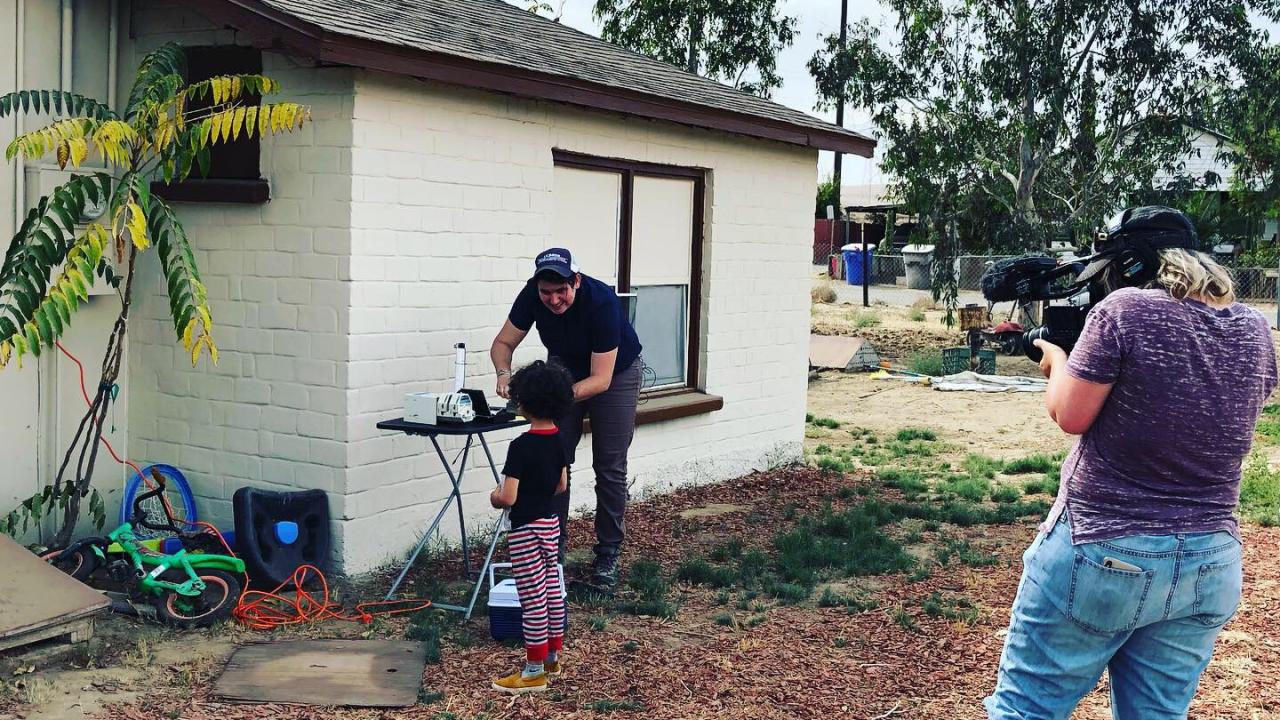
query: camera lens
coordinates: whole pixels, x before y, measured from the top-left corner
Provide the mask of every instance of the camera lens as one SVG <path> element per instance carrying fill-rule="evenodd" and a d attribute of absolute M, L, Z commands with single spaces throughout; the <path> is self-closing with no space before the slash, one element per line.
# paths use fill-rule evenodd
<path fill-rule="evenodd" d="M 1038 339 L 1049 339 L 1050 333 L 1048 326 L 1041 326 L 1025 332 L 1022 339 L 1023 348 L 1027 357 L 1034 362 L 1039 363 L 1043 355 L 1042 351 L 1034 345 L 1034 341 Z"/>

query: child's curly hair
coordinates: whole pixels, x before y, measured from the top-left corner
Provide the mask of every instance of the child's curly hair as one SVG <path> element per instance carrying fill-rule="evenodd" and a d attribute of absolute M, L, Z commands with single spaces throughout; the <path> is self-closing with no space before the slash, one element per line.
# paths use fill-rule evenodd
<path fill-rule="evenodd" d="M 574 401 L 572 376 L 561 364 L 554 362 L 549 363 L 539 360 L 529 364 L 517 371 L 510 379 L 509 386 L 510 397 L 517 403 L 527 417 L 557 421 L 568 413 Z"/>

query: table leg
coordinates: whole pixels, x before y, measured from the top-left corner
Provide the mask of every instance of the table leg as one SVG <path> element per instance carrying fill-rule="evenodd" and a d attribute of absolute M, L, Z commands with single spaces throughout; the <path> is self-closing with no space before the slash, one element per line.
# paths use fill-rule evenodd
<path fill-rule="evenodd" d="M 386 595 L 385 600 L 392 600 L 398 588 L 413 565 L 424 546 L 436 529 L 452 503 L 456 498 L 460 509 L 462 503 L 459 483 L 454 474 L 452 468 L 439 445 L 435 436 L 429 436 L 432 443 L 451 482 L 452 489 L 444 504 L 431 524 L 418 543 L 406 564 Z"/>
<path fill-rule="evenodd" d="M 460 488 L 472 445 L 474 436 L 467 435 L 461 459 L 461 463 L 456 474 L 456 478 L 450 477 L 454 482 L 455 491 L 458 497 L 457 507 L 464 569 L 464 577 L 471 578 L 469 555 L 469 549 L 464 516 L 464 511 Z"/>
<path fill-rule="evenodd" d="M 503 483 L 500 477 L 490 449 L 486 442 L 483 434 L 479 435 L 480 442 L 485 454 L 492 472 L 495 482 L 499 487 Z"/>
<path fill-rule="evenodd" d="M 485 580 L 499 540 L 503 533 L 503 529 L 509 514 L 509 509 L 504 509 L 495 527 L 493 536 L 483 563 L 480 569 L 480 576 L 474 587 L 464 614 L 464 621 L 469 620 L 472 614 L 478 598 L 479 591 Z"/>

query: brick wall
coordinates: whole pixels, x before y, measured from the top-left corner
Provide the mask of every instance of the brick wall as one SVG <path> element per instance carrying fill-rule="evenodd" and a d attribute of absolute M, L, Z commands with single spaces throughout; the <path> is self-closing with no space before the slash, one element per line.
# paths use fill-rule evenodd
<path fill-rule="evenodd" d="M 194 487 L 202 516 L 230 529 L 232 493 L 244 484 L 275 489 L 321 488 L 335 496 L 344 489 L 348 447 L 346 439 L 349 285 L 351 125 L 353 70 L 340 68 L 312 69 L 280 55 L 263 52 L 264 72 L 284 84 L 281 98 L 311 105 L 313 121 L 300 131 L 263 141 L 261 168 L 271 184 L 271 202 L 261 205 L 182 203 L 175 205 L 189 232 L 208 291 L 221 358 L 216 368 L 206 358 L 194 369 L 174 333 L 157 253 L 151 252 L 141 259 L 129 335 L 133 403 L 130 407 L 131 453 L 137 462 L 166 462 L 181 469 Z M 134 68 L 141 53 L 171 39 L 189 45 L 234 44 L 234 31 L 212 29 L 207 21 L 176 3 L 135 3 L 132 15 L 133 54 L 122 59 L 122 67 Z M 125 70 L 120 83 L 127 89 L 132 70 Z"/>

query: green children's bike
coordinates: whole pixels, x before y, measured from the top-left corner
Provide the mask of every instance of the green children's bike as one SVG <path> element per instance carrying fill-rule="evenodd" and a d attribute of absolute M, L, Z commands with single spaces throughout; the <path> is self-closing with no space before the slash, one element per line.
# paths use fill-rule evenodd
<path fill-rule="evenodd" d="M 85 583 L 104 564 L 111 578 L 127 590 L 131 600 L 150 602 L 155 606 L 159 618 L 167 624 L 185 628 L 209 626 L 230 616 L 240 597 L 245 568 L 244 561 L 221 553 L 222 545 L 219 539 L 206 532 L 185 532 L 176 526 L 170 509 L 165 504 L 166 524 L 150 523 L 143 505 L 145 501 L 165 493 L 165 480 L 159 473 L 152 473 L 156 488 L 135 498 L 131 518 L 108 535 L 83 538 L 75 541 L 65 549 L 46 551 L 41 557 L 64 572 Z M 175 534 L 184 546 L 174 554 L 163 554 L 156 551 L 134 533 L 135 526 Z"/>

